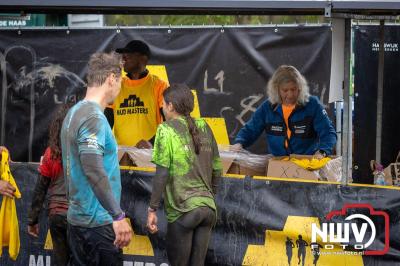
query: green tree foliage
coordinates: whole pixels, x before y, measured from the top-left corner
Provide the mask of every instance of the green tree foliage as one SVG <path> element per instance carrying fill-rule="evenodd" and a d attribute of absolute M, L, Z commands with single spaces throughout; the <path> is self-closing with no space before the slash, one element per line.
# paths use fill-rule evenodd
<path fill-rule="evenodd" d="M 106 25 L 111 26 L 117 25 L 121 26 L 152 25 L 200 25 L 246 25 L 269 24 L 283 24 L 306 23 L 322 23 L 328 21 L 322 16 L 271 16 L 233 15 L 105 15 L 105 21 Z"/>

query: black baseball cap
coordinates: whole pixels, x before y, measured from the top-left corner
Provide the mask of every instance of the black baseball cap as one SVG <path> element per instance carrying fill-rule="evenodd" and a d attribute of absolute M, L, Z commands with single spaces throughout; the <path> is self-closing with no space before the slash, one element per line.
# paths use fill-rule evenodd
<path fill-rule="evenodd" d="M 117 48 L 115 51 L 118 53 L 135 53 L 135 52 L 145 55 L 149 58 L 150 58 L 151 54 L 149 46 L 144 42 L 139 40 L 132 40 L 134 41 L 130 41 L 125 47 L 121 48 Z"/>

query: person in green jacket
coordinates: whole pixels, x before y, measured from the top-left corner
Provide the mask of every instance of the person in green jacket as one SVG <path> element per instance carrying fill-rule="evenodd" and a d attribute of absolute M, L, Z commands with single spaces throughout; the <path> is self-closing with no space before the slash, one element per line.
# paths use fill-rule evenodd
<path fill-rule="evenodd" d="M 216 222 L 216 210 L 215 195 L 222 170 L 221 162 L 216 141 L 210 128 L 206 122 L 200 118 L 195 119 L 190 116 L 194 106 L 194 98 L 192 93 L 186 85 L 180 84 L 173 84 L 164 91 L 163 111 L 167 121 L 163 123 L 158 127 L 156 135 L 152 160 L 156 165 L 156 173 L 153 179 L 153 187 L 148 214 L 147 227 L 151 233 L 158 232 L 156 211 L 159 207 L 161 196 L 164 191 L 164 207 L 168 223 L 166 241 L 168 259 L 172 266 L 189 265 L 204 265 L 205 260 L 212 229 Z"/>

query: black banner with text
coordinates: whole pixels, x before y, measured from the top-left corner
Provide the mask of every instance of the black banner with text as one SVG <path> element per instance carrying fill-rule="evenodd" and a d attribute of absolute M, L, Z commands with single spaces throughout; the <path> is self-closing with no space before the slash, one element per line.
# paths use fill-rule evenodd
<path fill-rule="evenodd" d="M 0 30 L 1 96 L 1 143 L 9 148 L 14 161 L 38 161 L 46 148 L 48 126 L 56 106 L 68 100 L 74 101 L 81 98 L 84 93 L 86 65 L 90 55 L 95 52 L 111 51 L 124 46 L 132 39 L 141 39 L 148 43 L 153 55 L 148 64 L 162 66 L 166 73 L 165 78 L 171 83 L 185 83 L 196 89 L 202 117 L 216 117 L 225 118 L 227 133 L 231 140 L 235 137 L 238 131 L 264 99 L 267 81 L 279 65 L 288 64 L 296 66 L 307 78 L 312 94 L 317 95 L 327 104 L 329 93 L 331 47 L 331 26 L 264 26 L 262 27 L 223 27 L 144 28 L 98 29 L 40 29 Z M 263 137 L 252 147 L 252 151 L 260 153 L 267 152 Z"/>
<path fill-rule="evenodd" d="M 300 262 L 304 265 L 375 265 L 394 265 L 400 263 L 400 234 L 398 225 L 400 221 L 400 198 L 398 189 L 388 189 L 371 186 L 344 186 L 320 182 L 298 182 L 291 180 L 223 177 L 218 189 L 216 200 L 218 211 L 218 222 L 212 233 L 205 265 L 288 265 L 297 265 L 300 255 Z M 122 170 L 122 195 L 121 204 L 130 219 L 135 234 L 131 243 L 124 251 L 124 265 L 169 265 L 166 252 L 166 231 L 167 223 L 162 208 L 158 211 L 159 225 L 159 232 L 153 236 L 146 231 L 147 210 L 151 192 L 151 180 L 154 172 Z M 0 265 L 51 265 L 51 242 L 49 238 L 45 215 L 41 217 L 39 239 L 31 238 L 26 232 L 27 222 L 27 211 L 29 207 L 37 174 L 37 164 L 16 163 L 11 166 L 13 174 L 22 194 L 22 198 L 16 201 L 21 237 L 21 250 L 16 262 L 9 260 L 4 249 Z"/>
<path fill-rule="evenodd" d="M 370 161 L 375 159 L 377 126 L 377 111 L 379 47 L 379 26 L 367 25 L 357 26 L 354 26 L 355 59 L 354 66 L 354 136 L 354 154 L 353 179 L 358 182 L 363 183 L 373 183 L 373 178 L 372 171 L 370 167 Z M 395 162 L 396 157 L 400 150 L 400 143 L 397 139 L 400 134 L 400 106 L 398 102 L 400 98 L 400 76 L 397 71 L 400 67 L 400 54 L 399 50 L 400 38 L 400 27 L 397 25 L 385 25 L 385 46 L 383 86 L 382 128 L 381 137 L 381 162 L 385 167 L 391 163 Z"/>

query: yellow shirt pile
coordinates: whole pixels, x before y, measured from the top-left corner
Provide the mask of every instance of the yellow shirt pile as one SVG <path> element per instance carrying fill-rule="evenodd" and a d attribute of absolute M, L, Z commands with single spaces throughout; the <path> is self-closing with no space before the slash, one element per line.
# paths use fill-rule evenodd
<path fill-rule="evenodd" d="M 318 159 L 313 158 L 311 159 L 304 159 L 290 158 L 290 161 L 303 168 L 304 169 L 311 171 L 317 170 L 320 169 L 326 165 L 326 163 L 330 161 L 331 159 L 332 158 L 324 157 L 326 158 Z"/>

